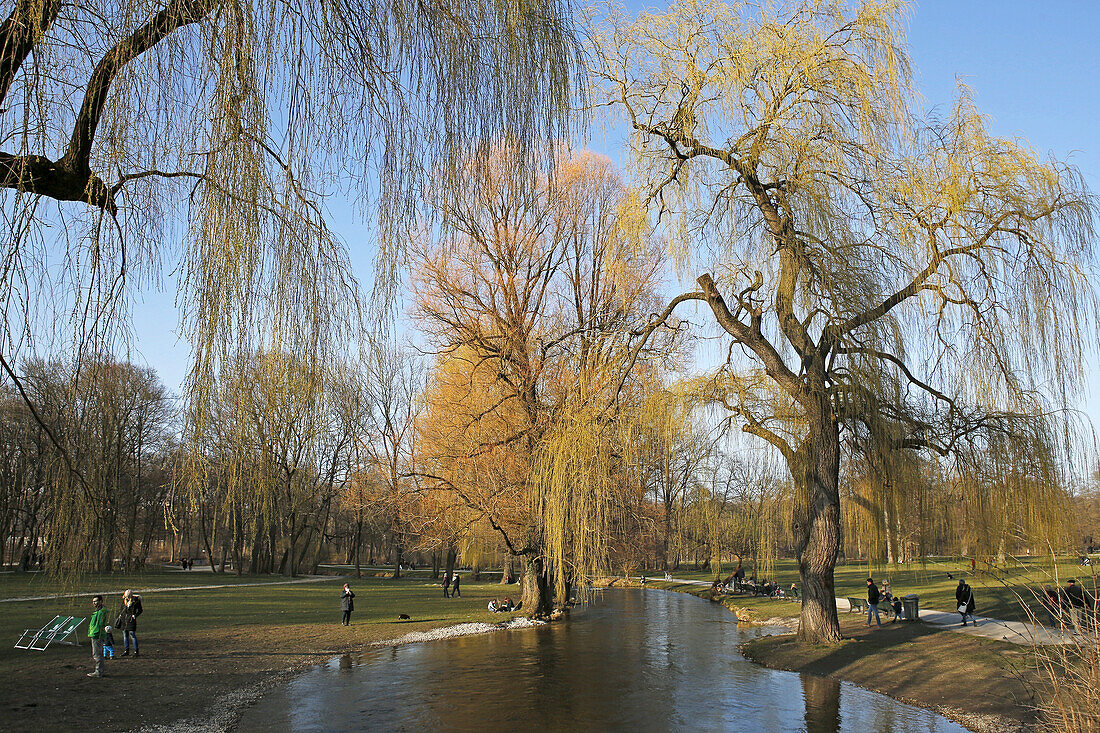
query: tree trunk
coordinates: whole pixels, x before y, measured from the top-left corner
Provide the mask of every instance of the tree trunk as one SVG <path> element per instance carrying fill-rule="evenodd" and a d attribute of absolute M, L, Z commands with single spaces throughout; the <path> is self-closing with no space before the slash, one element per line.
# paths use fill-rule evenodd
<path fill-rule="evenodd" d="M 791 469 L 797 493 L 794 525 L 803 596 L 799 629 L 799 640 L 811 643 L 836 643 L 841 640 L 834 585 L 834 570 L 841 540 L 839 490 L 839 428 L 836 420 L 827 404 L 822 380 L 820 405 L 809 413 L 809 434 L 793 457 Z"/>
<path fill-rule="evenodd" d="M 552 604 L 551 589 L 546 575 L 543 558 L 539 556 L 527 555 L 525 559 L 525 569 L 522 584 L 522 592 L 521 599 L 523 613 L 532 618 L 546 616 L 552 611 Z"/>
<path fill-rule="evenodd" d="M 511 554 L 507 554 L 503 562 L 501 584 L 511 584 L 515 582 L 514 558 Z"/>
<path fill-rule="evenodd" d="M 357 579 L 362 577 L 361 570 L 361 563 L 360 559 L 361 551 L 363 523 L 361 510 L 357 516 L 354 553 L 356 575 Z"/>
<path fill-rule="evenodd" d="M 444 587 L 449 587 L 452 579 L 457 555 L 455 548 L 448 546 L 446 554 L 446 560 L 444 578 Z"/>
<path fill-rule="evenodd" d="M 897 561 L 897 557 L 895 545 L 895 538 L 892 513 L 890 511 L 890 500 L 889 494 L 884 499 L 883 512 L 883 516 L 885 528 L 885 534 L 887 554 L 887 561 L 889 565 L 894 565 Z M 891 486 L 887 483 L 887 491 L 893 490 Z"/>

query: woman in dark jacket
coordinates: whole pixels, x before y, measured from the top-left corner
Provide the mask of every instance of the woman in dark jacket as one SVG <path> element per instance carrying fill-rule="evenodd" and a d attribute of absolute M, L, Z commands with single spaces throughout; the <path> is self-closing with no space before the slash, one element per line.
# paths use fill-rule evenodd
<path fill-rule="evenodd" d="M 143 611 L 141 597 L 133 594 L 132 590 L 128 589 L 123 593 L 123 604 L 119 616 L 119 629 L 123 630 L 124 640 L 124 651 L 122 656 L 128 656 L 131 642 L 132 642 L 135 657 L 139 657 L 138 644 L 136 633 L 136 624 L 137 618 Z"/>
<path fill-rule="evenodd" d="M 976 627 L 977 623 L 973 616 L 974 606 L 974 598 L 972 589 L 964 580 L 960 578 L 956 591 L 956 599 L 959 613 L 962 617 L 962 625 L 967 626 L 967 617 L 970 616 L 971 620 Z"/>
<path fill-rule="evenodd" d="M 351 614 L 354 609 L 353 600 L 355 595 L 351 590 L 349 584 L 345 583 L 343 587 L 343 591 L 341 597 L 342 625 L 349 626 Z"/>

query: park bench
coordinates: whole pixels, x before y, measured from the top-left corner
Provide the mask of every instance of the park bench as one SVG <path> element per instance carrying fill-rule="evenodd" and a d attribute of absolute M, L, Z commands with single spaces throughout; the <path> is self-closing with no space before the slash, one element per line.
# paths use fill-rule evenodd
<path fill-rule="evenodd" d="M 16 644 L 14 648 L 43 651 L 52 643 L 60 643 L 78 647 L 77 643 L 67 640 L 86 619 L 82 617 L 57 616 L 40 629 L 26 629 Z"/>
<path fill-rule="evenodd" d="M 847 600 L 850 606 L 849 612 L 860 612 L 868 610 L 868 605 L 866 601 L 858 598 L 848 597 Z"/>

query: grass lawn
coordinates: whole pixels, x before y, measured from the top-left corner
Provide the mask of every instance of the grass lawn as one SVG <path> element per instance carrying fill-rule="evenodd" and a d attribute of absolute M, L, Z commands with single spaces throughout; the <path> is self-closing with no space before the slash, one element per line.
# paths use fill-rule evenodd
<path fill-rule="evenodd" d="M 1075 578 L 1091 590 L 1097 586 L 1097 564 L 1083 568 L 1075 559 L 1060 559 L 1056 568 L 1049 562 L 1033 558 L 1013 558 L 1000 567 L 979 563 L 976 572 L 971 572 L 969 560 L 942 558 L 919 564 L 874 567 L 864 563 L 848 563 L 837 566 L 835 576 L 836 596 L 866 598 L 866 577 L 874 577 L 878 583 L 885 579 L 890 580 L 894 594 L 900 596 L 915 593 L 920 596 L 920 607 L 948 611 L 955 609 L 955 589 L 959 578 L 964 576 L 973 589 L 977 615 L 1008 620 L 1029 620 L 1023 601 L 1040 620 L 1045 620 L 1045 615 L 1035 601 L 1033 592 L 1045 585 L 1065 584 L 1066 579 Z M 797 566 L 793 559 L 778 560 L 768 579 L 778 581 L 783 588 L 799 581 Z M 713 580 L 713 571 L 685 570 L 672 572 L 675 578 L 698 580 Z M 723 578 L 732 573 L 732 567 L 723 567 Z"/>
<path fill-rule="evenodd" d="M 443 599 L 440 584 L 420 572 L 397 581 L 381 578 L 348 579 L 356 595 L 351 627 L 339 625 L 341 577 L 311 583 L 142 593 L 144 612 L 137 625 L 142 657 L 107 661 L 107 678 L 90 680 L 85 675 L 92 667 L 85 625 L 79 630 L 82 647 L 52 646 L 44 653 L 11 648 L 24 628 L 39 627 L 56 614 L 89 616 L 89 597 L 0 603 L 0 637 L 8 641 L 0 647 L 0 677 L 6 681 L 0 692 L 0 716 L 9 730 L 71 730 L 93 721 L 100 730 L 124 730 L 147 723 L 163 723 L 198 714 L 219 697 L 277 671 L 323 661 L 335 655 L 406 634 L 466 622 L 502 622 L 514 614 L 490 614 L 486 608 L 489 598 L 507 596 L 518 599 L 518 586 L 471 582 L 464 574 L 461 598 Z M 279 577 L 229 576 L 169 571 L 96 576 L 55 588 L 46 576 L 0 575 L 0 599 L 55 593 L 107 592 L 108 619 L 114 617 L 121 602 L 121 590 L 206 584 L 255 583 L 285 580 Z M 116 634 L 116 651 L 121 652 L 122 634 Z M 407 622 L 397 619 L 403 613 L 412 617 Z"/>

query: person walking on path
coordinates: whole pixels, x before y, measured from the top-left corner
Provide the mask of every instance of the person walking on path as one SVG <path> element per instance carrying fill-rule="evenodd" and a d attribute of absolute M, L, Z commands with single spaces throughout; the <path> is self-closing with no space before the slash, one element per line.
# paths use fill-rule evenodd
<path fill-rule="evenodd" d="M 956 599 L 958 606 L 957 610 L 962 617 L 962 626 L 967 626 L 967 617 L 969 616 L 974 626 L 978 626 L 976 620 L 973 616 L 974 606 L 974 598 L 972 588 L 966 583 L 964 579 L 960 578 L 956 591 Z"/>
<path fill-rule="evenodd" d="M 141 597 L 133 594 L 132 590 L 128 589 L 123 593 L 123 604 L 116 624 L 123 633 L 124 639 L 124 651 L 122 656 L 128 656 L 131 642 L 132 640 L 134 656 L 139 657 L 138 642 L 136 635 L 136 624 L 137 618 L 143 611 Z"/>
<path fill-rule="evenodd" d="M 93 613 L 89 619 L 88 636 L 91 641 L 92 656 L 94 663 L 94 670 L 86 675 L 90 677 L 104 677 L 104 669 L 103 644 L 105 634 L 106 618 L 106 612 L 103 606 L 103 599 L 101 595 L 97 595 L 92 598 Z"/>
<path fill-rule="evenodd" d="M 351 614 L 354 609 L 354 605 L 353 600 L 355 595 L 350 588 L 349 583 L 344 583 L 341 597 L 342 625 L 349 626 Z"/>
<path fill-rule="evenodd" d="M 443 597 L 448 598 L 450 597 L 450 592 L 451 574 L 447 572 L 444 576 L 443 585 Z"/>
<path fill-rule="evenodd" d="M 1096 607 L 1095 599 L 1086 591 L 1076 583 L 1076 579 L 1069 579 L 1064 589 L 1064 594 L 1068 602 L 1069 617 L 1072 627 L 1075 631 L 1081 632 L 1085 630 L 1082 625 L 1082 618 L 1088 616 L 1087 612 L 1092 610 Z"/>
<path fill-rule="evenodd" d="M 457 573 L 453 576 L 452 583 L 451 597 L 461 597 L 460 586 L 460 577 Z"/>
<path fill-rule="evenodd" d="M 869 627 L 871 624 L 871 618 L 873 613 L 878 626 L 882 626 L 878 605 L 880 598 L 880 592 L 872 577 L 867 579 L 868 609 L 868 616 L 866 625 Z"/>

